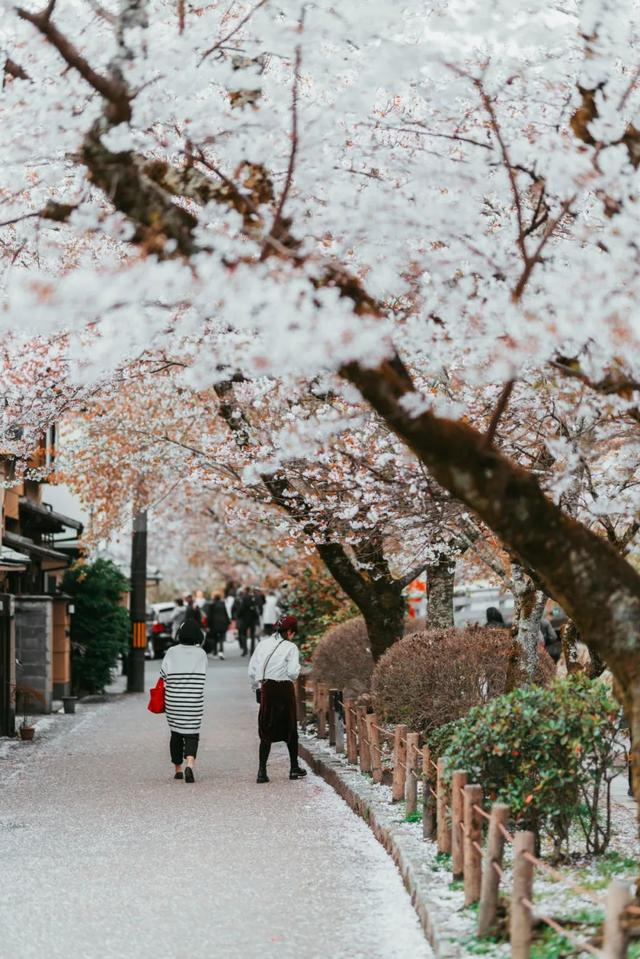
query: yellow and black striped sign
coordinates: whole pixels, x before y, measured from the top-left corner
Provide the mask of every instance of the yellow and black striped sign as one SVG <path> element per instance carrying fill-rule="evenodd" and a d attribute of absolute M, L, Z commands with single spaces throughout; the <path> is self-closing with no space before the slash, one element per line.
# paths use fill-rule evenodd
<path fill-rule="evenodd" d="M 134 622 L 132 625 L 132 648 L 146 648 L 147 643 L 146 630 L 146 622 Z"/>

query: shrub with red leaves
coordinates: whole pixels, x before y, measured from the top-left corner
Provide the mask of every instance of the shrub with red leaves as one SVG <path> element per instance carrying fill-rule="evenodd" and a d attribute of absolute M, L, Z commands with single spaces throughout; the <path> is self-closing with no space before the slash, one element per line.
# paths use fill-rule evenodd
<path fill-rule="evenodd" d="M 342 690 L 346 698 L 354 698 L 369 691 L 374 664 L 364 621 L 360 616 L 332 627 L 321 639 L 315 649 L 313 657 L 313 678 L 319 682 L 327 683 L 333 688 Z"/>
<path fill-rule="evenodd" d="M 446 723 L 462 717 L 473 707 L 488 701 L 525 683 L 526 679 L 521 648 L 515 643 L 509 630 L 494 629 L 478 626 L 411 632 L 389 649 L 377 663 L 373 674 L 372 691 L 376 712 L 384 721 L 406 723 L 414 730 L 428 732 Z M 555 673 L 555 666 L 547 653 L 541 650 L 536 682 L 547 686 Z"/>

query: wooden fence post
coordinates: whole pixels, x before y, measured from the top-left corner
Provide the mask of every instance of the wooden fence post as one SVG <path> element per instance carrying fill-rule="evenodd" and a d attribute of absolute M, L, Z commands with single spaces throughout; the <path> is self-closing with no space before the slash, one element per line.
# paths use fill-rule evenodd
<path fill-rule="evenodd" d="M 407 726 L 403 724 L 399 724 L 394 730 L 393 771 L 392 796 L 392 802 L 398 802 L 404 799 L 405 792 L 406 760 L 406 742 Z"/>
<path fill-rule="evenodd" d="M 514 856 L 510 922 L 510 935 L 511 955 L 512 959 L 529 959 L 530 955 L 532 932 L 532 915 L 529 907 L 522 900 L 532 901 L 534 866 L 523 854 L 528 853 L 533 857 L 535 848 L 535 838 L 533 833 L 528 831 L 517 831 L 514 836 Z"/>
<path fill-rule="evenodd" d="M 632 897 L 629 883 L 615 878 L 609 886 L 607 892 L 603 939 L 603 959 L 623 959 L 627 956 L 628 938 L 628 931 L 624 926 L 621 920 L 624 912 Z"/>
<path fill-rule="evenodd" d="M 436 790 L 436 782 L 435 771 L 432 765 L 431 752 L 429 746 L 424 746 L 422 753 L 423 783 L 423 839 L 434 839 L 436 835 L 436 803 L 434 794 Z"/>
<path fill-rule="evenodd" d="M 451 796 L 451 815 L 452 837 L 451 843 L 452 863 L 452 880 L 460 880 L 464 874 L 464 835 L 462 827 L 463 823 L 463 791 L 469 779 L 465 770 L 455 770 L 452 775 Z"/>
<path fill-rule="evenodd" d="M 327 738 L 327 708 L 328 686 L 324 683 L 316 683 L 316 706 L 317 728 L 317 734 L 318 738 Z"/>
<path fill-rule="evenodd" d="M 360 770 L 363 773 L 371 773 L 371 752 L 368 739 L 367 730 L 367 707 L 359 704 L 356 708 L 357 714 L 358 730 L 359 748 Z"/>
<path fill-rule="evenodd" d="M 371 764 L 372 778 L 374 783 L 382 783 L 383 771 L 382 767 L 379 729 L 377 723 L 377 715 L 374 713 L 366 715 L 367 731 L 368 739 L 370 744 Z"/>
<path fill-rule="evenodd" d="M 482 854 L 479 848 L 482 836 L 482 827 L 481 816 L 475 807 L 481 808 L 483 801 L 483 791 L 481 786 L 477 784 L 464 786 L 464 823 L 465 827 L 464 848 L 464 879 L 465 905 L 469 905 L 480 900 L 482 868 Z"/>
<path fill-rule="evenodd" d="M 405 789 L 406 813 L 406 817 L 415 814 L 417 806 L 417 781 L 416 770 L 418 763 L 419 753 L 418 749 L 419 739 L 419 733 L 413 732 L 407 734 L 406 743 L 406 785 Z"/>
<path fill-rule="evenodd" d="M 353 701 L 347 698 L 344 702 L 346 744 L 347 758 L 349 763 L 356 764 L 358 759 L 357 737 L 356 733 Z"/>
<path fill-rule="evenodd" d="M 344 754 L 346 749 L 346 743 L 345 720 L 344 699 L 342 691 L 337 691 L 336 698 L 336 741 L 335 745 L 337 754 Z"/>
<path fill-rule="evenodd" d="M 477 932 L 478 937 L 486 936 L 492 932 L 496 921 L 500 882 L 503 856 L 505 838 L 500 827 L 506 827 L 509 817 L 510 811 L 507 805 L 500 803 L 493 803 L 491 810 L 491 815 L 489 827 L 485 860 L 483 870 Z"/>
<path fill-rule="evenodd" d="M 305 676 L 300 675 L 296 681 L 296 699 L 297 719 L 302 727 L 306 727 L 306 697 Z"/>
<path fill-rule="evenodd" d="M 439 758 L 437 764 L 437 783 L 436 790 L 437 798 L 436 802 L 437 810 L 437 844 L 439 853 L 451 853 L 451 827 L 447 817 L 447 789 L 445 779 L 445 762 L 443 758 Z"/>
<path fill-rule="evenodd" d="M 335 689 L 329 689 L 328 712 L 329 736 L 329 745 L 334 746 L 336 745 L 336 726 L 337 704 L 337 699 L 339 691 Z"/>

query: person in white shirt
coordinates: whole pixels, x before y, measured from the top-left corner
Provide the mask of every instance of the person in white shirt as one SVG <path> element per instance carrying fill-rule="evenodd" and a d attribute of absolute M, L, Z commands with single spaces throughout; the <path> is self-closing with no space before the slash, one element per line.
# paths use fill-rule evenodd
<path fill-rule="evenodd" d="M 249 679 L 252 687 L 257 693 L 260 706 L 258 724 L 260 741 L 257 783 L 268 783 L 267 765 L 272 743 L 284 741 L 287 745 L 290 759 L 290 780 L 297 780 L 307 775 L 306 770 L 300 767 L 298 757 L 298 740 L 295 689 L 293 684 L 300 674 L 300 662 L 298 648 L 292 640 L 297 631 L 297 620 L 295 616 L 283 616 L 275 625 L 275 632 L 261 641 L 256 647 L 249 664 Z"/>
<path fill-rule="evenodd" d="M 275 629 L 275 625 L 281 616 L 281 612 L 275 592 L 271 590 L 266 594 L 262 615 L 262 622 L 263 632 L 265 636 L 273 635 Z"/>

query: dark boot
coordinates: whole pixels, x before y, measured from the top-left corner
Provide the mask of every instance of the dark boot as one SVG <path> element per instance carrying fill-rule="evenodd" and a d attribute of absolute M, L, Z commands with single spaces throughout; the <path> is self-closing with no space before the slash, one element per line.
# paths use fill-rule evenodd
<path fill-rule="evenodd" d="M 289 777 L 290 780 L 296 780 L 307 776 L 307 771 L 298 765 L 296 765 L 291 767 Z"/>
<path fill-rule="evenodd" d="M 260 763 L 256 783 L 267 783 L 270 781 L 267 775 L 267 769 L 266 764 Z"/>

